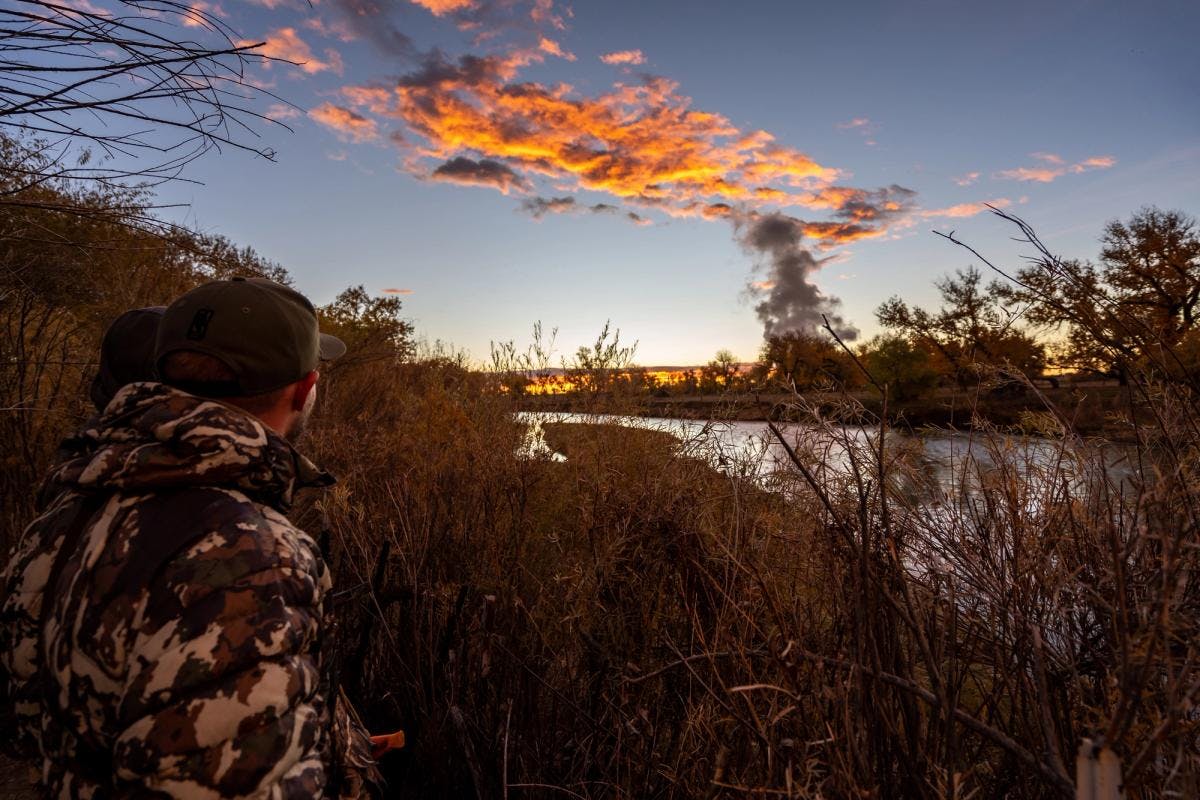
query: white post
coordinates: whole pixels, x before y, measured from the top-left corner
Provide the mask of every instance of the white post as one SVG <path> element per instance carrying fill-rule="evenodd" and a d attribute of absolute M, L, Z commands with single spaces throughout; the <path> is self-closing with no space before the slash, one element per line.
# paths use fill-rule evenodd
<path fill-rule="evenodd" d="M 1076 763 L 1076 800 L 1124 800 L 1125 796 L 1123 791 L 1120 760 L 1111 749 L 1099 745 L 1091 739 L 1085 738 L 1082 742 L 1078 752 Z"/>

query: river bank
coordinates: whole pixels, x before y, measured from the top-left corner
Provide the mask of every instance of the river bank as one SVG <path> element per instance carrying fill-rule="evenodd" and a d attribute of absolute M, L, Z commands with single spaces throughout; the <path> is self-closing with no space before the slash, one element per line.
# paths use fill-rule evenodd
<path fill-rule="evenodd" d="M 1056 435 L 1058 428 L 1049 409 L 1053 410 L 1079 434 L 1123 441 L 1129 438 L 1127 419 L 1131 407 L 1127 390 L 1112 383 L 1093 382 L 1030 390 L 1009 390 L 993 392 L 940 391 L 927 398 L 890 402 L 886 414 L 891 425 L 905 429 L 939 428 L 969 430 L 984 424 L 1031 435 Z M 883 402 L 876 392 L 805 393 L 800 403 L 792 393 L 649 396 L 589 399 L 568 395 L 522 397 L 518 402 L 521 411 L 565 413 L 597 410 L 633 416 L 660 417 L 689 420 L 805 422 L 817 415 L 827 418 L 845 411 L 848 399 L 860 404 L 868 414 L 877 417 L 884 413 Z"/>

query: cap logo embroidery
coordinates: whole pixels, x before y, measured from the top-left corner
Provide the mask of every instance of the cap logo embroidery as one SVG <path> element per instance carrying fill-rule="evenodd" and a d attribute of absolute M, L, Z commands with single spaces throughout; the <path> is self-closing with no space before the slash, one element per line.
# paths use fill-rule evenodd
<path fill-rule="evenodd" d="M 206 335 L 211 320 L 215 313 L 214 309 L 202 308 L 196 312 L 185 335 L 187 339 L 197 341 L 204 339 Z"/>

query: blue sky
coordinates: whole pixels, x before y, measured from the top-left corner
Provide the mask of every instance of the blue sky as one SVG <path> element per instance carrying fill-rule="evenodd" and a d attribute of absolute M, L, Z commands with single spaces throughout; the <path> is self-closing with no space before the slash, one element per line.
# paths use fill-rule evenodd
<path fill-rule="evenodd" d="M 609 318 L 646 364 L 699 363 L 723 347 L 753 359 L 765 327 L 754 307 L 783 280 L 767 251 L 746 243 L 756 224 L 774 214 L 790 221 L 811 261 L 794 277 L 843 302 L 839 313 L 868 336 L 876 331 L 872 310 L 891 294 L 923 304 L 934 300 L 933 279 L 972 261 L 929 231 L 950 229 L 1010 265 L 1019 255 L 1004 225 L 978 210 L 980 201 L 999 201 L 1034 224 L 1054 250 L 1070 257 L 1094 257 L 1102 225 L 1150 203 L 1200 214 L 1200 59 L 1193 41 L 1200 15 L 1195 3 L 864 3 L 809 6 L 792 2 L 692 3 L 563 3 L 479 0 L 323 0 L 317 4 L 224 0 L 208 7 L 246 38 L 272 41 L 273 52 L 295 57 L 297 40 L 309 49 L 308 64 L 255 67 L 254 78 L 296 106 L 285 120 L 294 132 L 271 126 L 260 131 L 279 153 L 275 163 L 230 150 L 192 164 L 187 182 L 163 187 L 162 200 L 189 204 L 177 217 L 252 247 L 290 269 L 300 289 L 322 303 L 348 285 L 405 290 L 404 307 L 424 337 L 452 342 L 483 360 L 490 340 L 525 339 L 534 320 L 558 329 L 563 350 L 588 342 Z M 707 112 L 675 127 L 650 121 L 632 143 L 613 138 L 588 145 L 608 159 L 603 180 L 572 163 L 578 126 L 543 109 L 562 99 L 585 111 L 603 106 L 615 83 L 657 87 L 624 110 L 643 119 L 664 107 Z M 492 58 L 501 73 L 397 94 L 396 87 L 431 63 L 454 66 L 466 54 Z M 719 183 L 660 181 L 676 135 L 682 151 L 698 142 Z M 766 130 L 779 150 L 762 180 L 747 178 L 746 164 L 721 145 Z M 421 105 L 466 98 L 487 124 L 461 130 Z M 521 208 L 536 198 L 573 198 L 569 213 L 532 214 Z M 370 35 L 390 29 L 409 37 L 407 49 L 383 49 Z M 601 55 L 640 50 L 640 64 L 605 64 Z M 528 157 L 529 142 L 555 141 L 553 156 Z M 516 111 L 501 104 L 532 94 L 538 105 Z M 769 183 L 784 199 L 742 196 Z M 915 194 L 878 193 L 893 184 Z M 435 16 L 442 2 L 459 8 Z M 650 164 L 659 177 L 642 180 Z"/>

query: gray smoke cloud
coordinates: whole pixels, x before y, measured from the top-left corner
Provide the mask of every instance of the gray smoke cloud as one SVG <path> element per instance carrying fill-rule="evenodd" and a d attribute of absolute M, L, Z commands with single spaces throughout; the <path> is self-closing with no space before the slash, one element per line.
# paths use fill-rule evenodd
<path fill-rule="evenodd" d="M 463 33 L 470 34 L 473 46 L 479 47 L 495 40 L 499 32 L 504 31 L 515 34 L 536 46 L 539 36 L 548 31 L 565 29 L 564 13 L 557 12 L 551 0 L 478 0 L 441 14 Z M 338 11 L 346 25 L 361 38 L 371 42 L 383 52 L 410 61 L 419 61 L 428 58 L 431 53 L 418 49 L 412 38 L 400 29 L 397 19 L 426 15 L 426 9 L 414 9 L 410 0 L 330 0 L 329 5 Z M 316 0 L 309 0 L 310 7 L 317 4 Z"/>
<path fill-rule="evenodd" d="M 421 58 L 422 54 L 408 35 L 401 31 L 392 19 L 396 14 L 400 3 L 396 0 L 333 0 L 332 6 L 340 12 L 340 16 L 346 25 L 359 37 L 371 42 L 382 52 L 406 60 L 415 60 Z"/>
<path fill-rule="evenodd" d="M 570 213 L 578 209 L 578 205 L 574 197 L 568 196 L 547 198 L 538 196 L 526 199 L 520 204 L 520 210 L 527 213 L 535 219 L 542 219 L 546 214 L 555 213 Z"/>
<path fill-rule="evenodd" d="M 904 215 L 910 211 L 917 195 L 915 191 L 896 184 L 872 190 L 853 190 L 840 205 L 835 215 L 841 219 L 858 223 L 882 223 L 893 218 Z"/>
<path fill-rule="evenodd" d="M 738 241 L 747 251 L 761 260 L 767 277 L 757 292 L 760 299 L 755 308 L 767 338 L 797 331 L 812 333 L 824 325 L 823 314 L 840 338 L 850 342 L 858 337 L 859 331 L 836 312 L 841 300 L 824 294 L 811 280 L 822 264 L 802 245 L 806 222 L 780 213 L 746 215 L 735 219 L 735 230 Z"/>
<path fill-rule="evenodd" d="M 583 212 L 597 214 L 621 215 L 626 219 L 637 225 L 644 225 L 650 223 L 646 218 L 632 211 L 624 210 L 618 206 L 603 202 L 590 205 L 581 204 L 572 196 L 552 197 L 548 198 L 537 196 L 523 200 L 519 207 L 520 211 L 527 213 L 535 219 L 541 219 L 548 214 L 570 214 Z"/>
<path fill-rule="evenodd" d="M 503 84 L 506 67 L 506 59 L 495 55 L 481 56 L 466 54 L 451 58 L 436 48 L 421 55 L 416 69 L 398 79 L 400 86 L 428 89 L 456 88 L 460 86 L 473 87 L 484 85 Z"/>
<path fill-rule="evenodd" d="M 528 181 L 506 165 L 490 159 L 475 160 L 460 156 L 451 159 L 440 165 L 429 175 L 430 179 L 464 185 L 489 186 L 497 189 L 506 194 L 511 190 L 523 191 L 529 188 Z"/>

